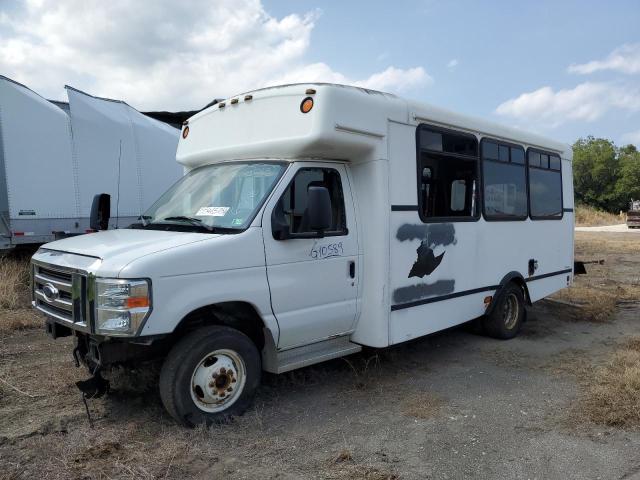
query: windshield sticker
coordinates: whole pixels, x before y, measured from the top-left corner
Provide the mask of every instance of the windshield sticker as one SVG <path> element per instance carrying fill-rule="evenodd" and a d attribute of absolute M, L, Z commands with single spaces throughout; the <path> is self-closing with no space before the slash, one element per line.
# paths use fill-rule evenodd
<path fill-rule="evenodd" d="M 231 224 L 235 226 L 242 225 L 243 223 L 243 219 L 241 218 L 236 218 L 232 220 Z"/>
<path fill-rule="evenodd" d="M 228 211 L 231 207 L 201 207 L 196 214 L 196 216 L 207 216 L 220 217 L 225 216 Z"/>

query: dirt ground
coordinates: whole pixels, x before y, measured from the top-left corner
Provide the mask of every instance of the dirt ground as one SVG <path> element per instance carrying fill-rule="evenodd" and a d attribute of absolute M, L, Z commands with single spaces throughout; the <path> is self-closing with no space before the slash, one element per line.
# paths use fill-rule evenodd
<path fill-rule="evenodd" d="M 584 479 L 640 479 L 640 401 L 634 393 L 638 379 L 628 375 L 640 365 L 629 365 L 623 386 L 627 394 L 625 409 L 615 422 L 604 413 L 593 389 L 596 382 L 611 394 L 616 370 L 602 370 L 621 349 L 640 334 L 640 237 L 629 233 L 577 233 L 576 258 L 605 260 L 605 265 L 596 265 L 567 292 L 532 306 L 520 337 L 510 341 L 493 340 L 459 328 L 384 350 L 373 350 L 279 376 L 266 374 L 252 410 L 230 424 L 204 429 L 186 430 L 176 425 L 163 411 L 148 371 L 114 374 L 114 391 L 109 397 L 89 402 L 95 428 L 90 428 L 75 381 L 87 376 L 70 361 L 71 342 L 66 339 L 50 341 L 40 329 L 0 329 L 0 478 L 165 478 L 174 479 L 261 478 L 296 479 L 304 478 L 376 480 L 437 478 Z M 611 307 L 605 312 L 590 312 L 606 299 Z M 610 408 L 620 408 L 615 394 L 607 400 Z M 596 292 L 603 297 L 594 303 L 590 292 Z"/>

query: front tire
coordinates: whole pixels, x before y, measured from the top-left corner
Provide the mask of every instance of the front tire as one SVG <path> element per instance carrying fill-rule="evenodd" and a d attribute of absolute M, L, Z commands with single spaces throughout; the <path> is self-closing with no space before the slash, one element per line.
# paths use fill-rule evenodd
<path fill-rule="evenodd" d="M 160 394 L 163 404 L 170 415 L 183 425 L 190 427 L 200 424 L 220 423 L 242 414 L 248 407 L 260 382 L 261 368 L 261 357 L 255 345 L 244 333 L 225 326 L 211 326 L 198 329 L 186 335 L 172 348 L 164 362 L 160 375 Z"/>
<path fill-rule="evenodd" d="M 510 339 L 515 337 L 519 332 L 525 317 L 524 294 L 521 287 L 512 282 L 506 285 L 496 304 L 490 313 L 483 318 L 483 329 L 488 336 L 499 339 Z"/>

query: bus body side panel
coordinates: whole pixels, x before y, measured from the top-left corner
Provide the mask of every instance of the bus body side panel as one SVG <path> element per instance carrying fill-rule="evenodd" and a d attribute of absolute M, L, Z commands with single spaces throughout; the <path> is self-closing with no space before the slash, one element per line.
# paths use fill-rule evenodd
<path fill-rule="evenodd" d="M 562 162 L 563 216 L 562 220 L 529 220 L 531 236 L 527 241 L 531 251 L 531 258 L 535 258 L 538 263 L 538 268 L 532 276 L 525 275 L 530 296 L 532 302 L 539 300 L 557 291 L 570 285 L 573 281 L 574 243 L 574 213 L 573 182 L 571 152 L 569 152 L 569 157 L 563 156 Z"/>
<path fill-rule="evenodd" d="M 571 281 L 573 262 L 573 212 L 565 211 L 561 220 L 541 220 L 491 221 L 481 220 L 478 224 L 478 248 L 477 279 L 479 286 L 499 283 L 504 276 L 512 272 L 518 272 L 526 282 L 531 301 L 535 302 L 569 285 Z M 571 162 L 563 160 L 563 205 L 565 210 L 573 210 L 573 201 L 571 185 Z M 530 273 L 529 266 L 531 260 L 537 265 L 535 271 Z"/>
<path fill-rule="evenodd" d="M 388 279 L 389 259 L 388 224 L 389 226 L 388 169 L 389 165 L 386 159 L 349 164 L 353 180 L 352 190 L 356 203 L 356 211 L 358 215 L 359 239 L 358 276 L 360 284 L 361 305 L 359 319 L 351 338 L 354 342 L 373 347 L 385 347 L 389 345 L 388 331 L 389 311 Z"/>
<path fill-rule="evenodd" d="M 402 342 L 458 324 L 482 314 L 484 308 L 483 299 L 486 293 L 473 291 L 477 288 L 476 276 L 477 246 L 477 221 L 459 222 L 425 223 L 420 220 L 417 208 L 416 126 L 391 122 L 389 139 L 390 145 L 390 195 L 391 199 L 390 238 L 390 284 L 391 310 L 389 327 L 391 344 Z M 421 266 L 425 256 L 431 257 L 436 267 L 431 271 L 425 271 Z"/>

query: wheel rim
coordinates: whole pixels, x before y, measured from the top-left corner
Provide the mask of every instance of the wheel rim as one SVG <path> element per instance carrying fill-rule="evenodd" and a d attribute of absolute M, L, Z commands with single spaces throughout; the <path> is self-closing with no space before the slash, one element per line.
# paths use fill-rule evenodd
<path fill-rule="evenodd" d="M 503 319 L 505 327 L 509 330 L 513 329 L 517 322 L 519 313 L 518 302 L 518 298 L 514 293 L 510 293 L 505 299 L 503 306 Z"/>
<path fill-rule="evenodd" d="M 220 412 L 230 407 L 240 396 L 246 381 L 246 368 L 242 357 L 232 350 L 220 349 L 205 355 L 195 368 L 192 375 L 190 389 L 191 397 L 198 408 L 209 413 Z"/>

